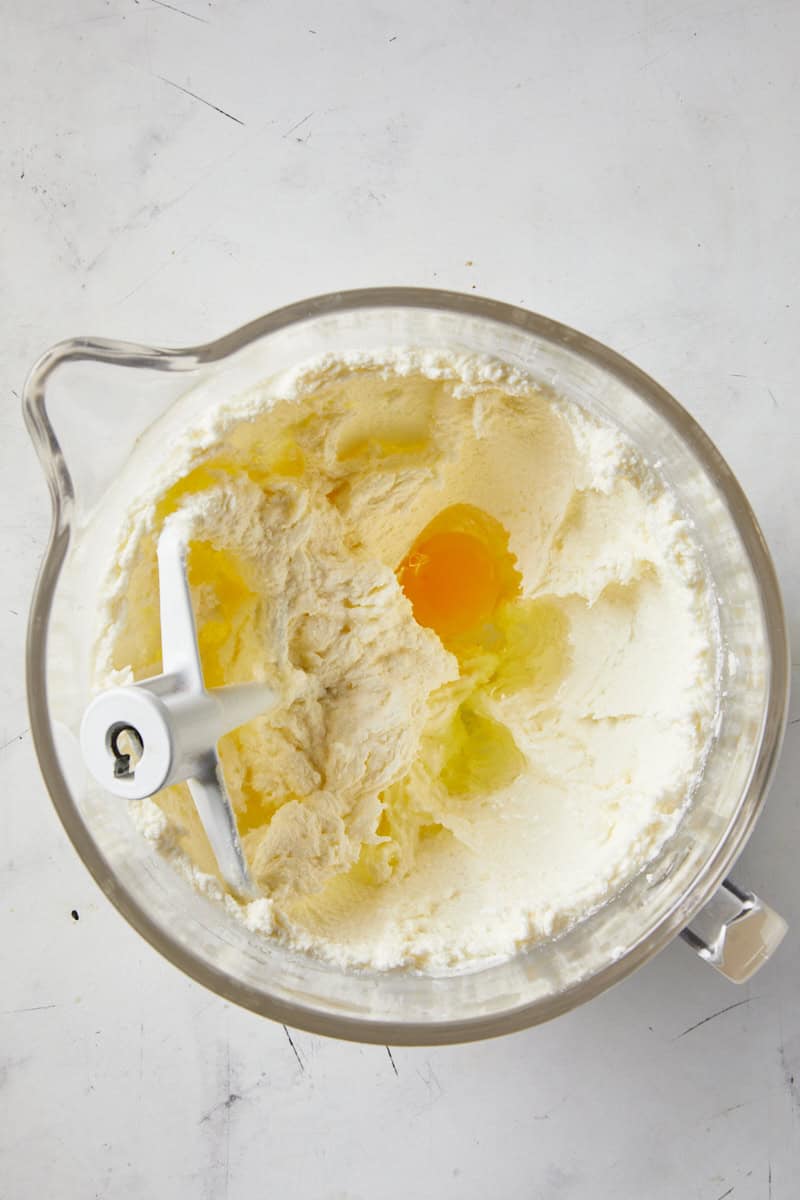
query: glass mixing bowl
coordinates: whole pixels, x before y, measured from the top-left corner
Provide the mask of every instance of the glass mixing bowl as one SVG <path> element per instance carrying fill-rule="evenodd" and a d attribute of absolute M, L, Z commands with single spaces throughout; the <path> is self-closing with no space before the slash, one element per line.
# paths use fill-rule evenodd
<path fill-rule="evenodd" d="M 755 825 L 775 765 L 786 720 L 789 646 L 774 565 L 744 494 L 714 445 L 675 400 L 628 360 L 568 327 L 515 307 L 460 294 L 418 289 L 374 289 L 327 295 L 283 308 L 207 345 L 174 351 L 97 339 L 77 339 L 56 345 L 34 366 L 25 388 L 24 413 L 51 490 L 54 523 L 32 602 L 27 643 L 27 677 L 32 732 L 44 779 L 68 835 L 96 881 L 132 926 L 177 967 L 229 1000 L 293 1026 L 357 1040 L 396 1044 L 445 1043 L 496 1035 L 549 1019 L 591 998 L 644 963 L 681 931 L 699 953 L 734 979 L 747 978 L 778 944 L 786 926 L 771 909 L 724 879 Z M 196 892 L 132 827 L 124 802 L 101 790 L 86 773 L 77 741 L 79 722 L 90 696 L 90 651 L 98 590 L 140 462 L 152 463 L 204 407 L 314 356 L 408 344 L 424 347 L 456 347 L 499 357 L 565 397 L 620 425 L 668 480 L 695 526 L 719 598 L 723 654 L 719 729 L 701 781 L 678 830 L 658 855 L 620 894 L 566 933 L 495 966 L 438 978 L 405 972 L 342 972 L 253 935 L 221 907 Z"/>

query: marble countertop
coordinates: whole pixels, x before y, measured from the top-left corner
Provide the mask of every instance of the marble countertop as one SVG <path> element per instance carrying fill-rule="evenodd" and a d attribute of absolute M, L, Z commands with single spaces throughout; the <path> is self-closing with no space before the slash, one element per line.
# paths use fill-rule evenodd
<path fill-rule="evenodd" d="M 5 816 L 0 872 L 0 1195 L 9 1200 L 150 1200 L 293 1195 L 301 1200 L 486 1200 L 724 1200 L 793 1200 L 800 1180 L 800 811 L 800 710 L 795 700 L 777 780 L 736 876 L 784 913 L 792 927 L 778 955 L 747 985 L 736 989 L 677 943 L 621 986 L 553 1024 L 492 1042 L 435 1050 L 351 1046 L 288 1030 L 225 1003 L 182 976 L 138 938 L 96 888 L 61 831 L 37 769 L 27 726 L 22 658 L 27 605 L 49 526 L 47 491 L 20 419 L 19 396 L 27 367 L 54 340 L 89 333 L 177 345 L 212 338 L 273 307 L 323 291 L 385 283 L 441 286 L 516 302 L 579 327 L 628 355 L 672 391 L 712 435 L 748 491 L 776 560 L 795 642 L 800 612 L 800 407 L 796 401 L 800 202 L 799 7 L 790 0 L 734 6 L 713 0 L 582 0 L 560 6 L 538 0 L 260 3 L 256 0 L 45 0 L 6 2 L 0 58 L 0 198 L 1 458 L 0 769 Z"/>

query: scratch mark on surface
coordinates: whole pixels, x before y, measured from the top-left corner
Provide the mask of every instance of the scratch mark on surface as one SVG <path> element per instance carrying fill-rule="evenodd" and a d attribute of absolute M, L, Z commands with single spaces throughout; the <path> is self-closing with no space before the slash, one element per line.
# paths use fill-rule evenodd
<path fill-rule="evenodd" d="M 122 14 L 112 13 L 83 18 L 62 23 L 58 23 L 46 26 L 45 31 L 47 32 L 70 28 L 76 26 L 110 20 L 119 20 Z"/>
<path fill-rule="evenodd" d="M 800 1087 L 797 1082 L 794 1070 L 787 1057 L 783 1043 L 780 1048 L 780 1060 L 789 1097 L 793 1111 L 796 1115 L 800 1115 Z"/>
<path fill-rule="evenodd" d="M 159 75 L 155 75 L 159 80 L 210 108 L 229 119 L 244 127 L 244 122 L 232 114 L 179 84 Z"/>
<path fill-rule="evenodd" d="M 314 110 L 305 116 L 285 132 L 282 136 L 284 139 L 289 137 L 293 133 L 308 121 L 314 114 Z"/>
<path fill-rule="evenodd" d="M 160 268 L 159 268 L 143 280 L 127 293 L 113 304 L 114 307 L 122 304 L 130 298 L 164 271 L 166 270 L 172 260 L 172 255 Z"/>
<path fill-rule="evenodd" d="M 768 1168 L 768 1194 L 769 1200 L 772 1200 L 772 1165 L 770 1161 Z"/>
<path fill-rule="evenodd" d="M 177 250 L 172 250 L 165 258 L 160 266 L 141 281 L 120 299 L 113 301 L 112 307 L 117 307 L 129 299 L 142 288 L 149 284 L 164 272 L 192 246 L 205 235 L 212 226 L 210 225 L 192 235 L 185 244 Z"/>
<path fill-rule="evenodd" d="M 399 1072 L 392 1054 L 391 1048 L 387 1045 L 385 1048 L 395 1075 L 395 1076 L 399 1076 Z"/>
<path fill-rule="evenodd" d="M 23 739 L 30 730 L 26 727 L 23 731 L 18 734 L 13 736 L 4 743 L 0 745 L 0 753 L 13 744 Z"/>
<path fill-rule="evenodd" d="M 200 1119 L 199 1124 L 203 1124 L 211 1120 L 220 1111 L 228 1111 L 244 1098 L 240 1093 L 230 1092 L 225 1100 L 221 1101 L 206 1112 Z"/>
<path fill-rule="evenodd" d="M 305 1066 L 292 1038 L 288 1028 L 284 1023 L 283 1028 L 301 1071 L 301 1072 L 305 1072 Z"/>
<path fill-rule="evenodd" d="M 50 226 L 58 233 L 72 258 L 75 269 L 81 268 L 81 259 L 75 244 L 61 225 L 55 214 L 52 202 L 48 198 L 46 192 L 40 191 L 36 186 L 32 190 L 47 217 Z"/>
<path fill-rule="evenodd" d="M 144 1030 L 143 1023 L 140 1023 L 139 1050 L 139 1077 L 140 1093 L 143 1083 L 143 1048 Z"/>
<path fill-rule="evenodd" d="M 91 260 L 87 262 L 85 268 L 87 273 L 88 273 L 95 269 L 98 263 L 105 255 L 108 251 L 110 247 L 106 246 L 101 249 Z"/>
<path fill-rule="evenodd" d="M 737 1002 L 711 1014 L 682 1032 L 675 1040 L 679 1039 L 719 1016 L 750 1003 L 756 997 L 751 997 L 744 1000 Z"/>
<path fill-rule="evenodd" d="M 9 1015 L 25 1013 L 36 1011 L 41 1011 L 51 1009 L 58 1007 L 56 1003 L 48 1003 L 45 1004 L 8 1010 L 3 1010 L 1 1015 Z"/>
<path fill-rule="evenodd" d="M 800 717 L 792 719 L 788 723 L 788 725 L 791 726 L 797 725 L 800 721 Z"/>
<path fill-rule="evenodd" d="M 775 396 L 771 388 L 767 387 L 767 391 L 772 401 L 773 407 L 777 409 L 779 406 Z"/>
<path fill-rule="evenodd" d="M 443 1093 L 442 1086 L 429 1060 L 425 1060 L 425 1072 L 418 1069 L 416 1073 L 423 1083 L 427 1093 L 427 1103 L 422 1105 L 417 1115 L 419 1115 L 427 1109 L 431 1107 L 439 1100 Z"/>
<path fill-rule="evenodd" d="M 208 24 L 212 23 L 208 19 L 182 9 L 166 2 L 166 0 L 153 0 L 153 2 L 159 6 L 199 22 Z"/>
<path fill-rule="evenodd" d="M 717 1198 L 717 1200 L 725 1200 L 725 1198 L 731 1195 L 734 1190 L 734 1186 L 731 1186 L 730 1188 Z"/>
<path fill-rule="evenodd" d="M 179 203 L 198 188 L 210 178 L 215 175 L 232 159 L 242 152 L 245 147 L 241 144 L 215 162 L 208 170 L 204 172 L 189 186 L 169 199 L 164 200 L 158 206 L 144 205 L 136 209 L 129 219 L 128 223 L 120 228 L 123 232 L 144 215 L 150 218 L 159 218 L 171 208 Z M 261 128 L 261 132 L 276 122 L 269 120 Z M 86 268 L 90 269 L 96 263 L 100 256 L 99 254 Z"/>
<path fill-rule="evenodd" d="M 742 1102 L 728 1107 L 720 1111 L 721 1112 L 716 1115 L 720 1117 L 741 1109 L 747 1106 L 749 1102 Z"/>
<path fill-rule="evenodd" d="M 669 55 L 675 52 L 677 48 L 676 46 L 671 46 L 660 54 L 644 62 L 639 69 L 640 72 L 646 70 Z"/>
<path fill-rule="evenodd" d="M 226 1037 L 226 1090 L 228 1094 L 228 1100 L 224 1102 L 225 1151 L 224 1195 L 227 1199 L 229 1192 L 230 1164 L 230 1115 L 232 1104 L 236 1102 L 233 1098 L 234 1094 L 231 1090 L 230 1040 Z"/>

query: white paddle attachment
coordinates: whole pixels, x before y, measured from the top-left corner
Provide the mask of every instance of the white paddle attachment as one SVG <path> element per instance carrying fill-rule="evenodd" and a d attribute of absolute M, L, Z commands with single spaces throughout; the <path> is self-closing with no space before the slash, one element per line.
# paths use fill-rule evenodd
<path fill-rule="evenodd" d="M 131 800 L 148 797 L 171 784 L 186 781 L 224 880 L 232 891 L 246 898 L 256 894 L 242 851 L 233 810 L 224 783 L 216 747 L 220 737 L 276 705 L 279 698 L 267 684 L 251 683 L 205 690 L 186 565 L 187 540 L 175 519 L 166 524 L 157 545 L 163 674 L 99 693 L 90 703 L 81 722 L 81 744 L 85 762 L 97 781 L 115 795 Z"/>

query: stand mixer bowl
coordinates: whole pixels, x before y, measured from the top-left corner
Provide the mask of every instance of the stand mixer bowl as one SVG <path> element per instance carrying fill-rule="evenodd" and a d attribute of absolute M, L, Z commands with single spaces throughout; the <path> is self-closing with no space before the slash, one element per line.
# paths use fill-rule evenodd
<path fill-rule="evenodd" d="M 593 997 L 651 958 L 679 933 L 705 958 L 735 981 L 747 979 L 778 945 L 786 926 L 768 906 L 724 879 L 754 827 L 774 770 L 786 722 L 789 670 L 787 633 L 775 571 L 756 520 L 738 483 L 710 440 L 673 398 L 625 358 L 574 330 L 518 308 L 470 296 L 422 289 L 372 289 L 327 295 L 283 308 L 207 345 L 173 351 L 93 338 L 62 342 L 44 355 L 29 375 L 23 402 L 25 417 L 50 488 L 54 522 L 31 606 L 27 648 L 27 679 L 32 733 L 44 778 L 61 821 L 87 868 L 121 913 L 157 950 L 187 974 L 231 1001 L 296 1027 L 355 1040 L 396 1044 L 436 1044 L 489 1037 L 545 1021 Z M 456 348 L 501 358 L 548 388 L 621 427 L 670 483 L 701 544 L 720 605 L 722 668 L 719 728 L 693 800 L 675 833 L 643 872 L 608 903 L 554 940 L 542 942 L 508 960 L 470 972 L 437 976 L 402 972 L 341 971 L 252 934 L 220 905 L 200 894 L 134 829 L 123 800 L 98 786 L 85 769 L 78 738 L 81 716 L 91 698 L 90 668 L 96 600 L 142 462 L 150 472 L 160 453 L 207 407 L 311 358 L 401 345 Z"/>

